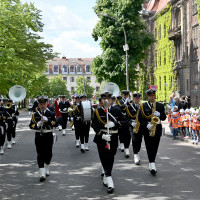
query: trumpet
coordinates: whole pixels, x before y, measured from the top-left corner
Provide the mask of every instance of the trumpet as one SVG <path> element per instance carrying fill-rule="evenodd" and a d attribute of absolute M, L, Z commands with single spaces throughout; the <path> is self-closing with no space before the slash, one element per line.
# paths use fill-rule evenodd
<path fill-rule="evenodd" d="M 8 102 L 7 104 L 6 102 L 6 109 L 10 109 L 12 107 L 12 103 Z"/>

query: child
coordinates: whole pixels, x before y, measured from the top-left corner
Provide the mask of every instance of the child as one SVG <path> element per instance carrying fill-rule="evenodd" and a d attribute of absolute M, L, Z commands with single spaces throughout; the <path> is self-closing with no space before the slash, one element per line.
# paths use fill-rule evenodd
<path fill-rule="evenodd" d="M 185 113 L 184 109 L 180 109 L 180 116 L 178 120 L 178 123 L 179 131 L 183 138 L 184 136 L 185 138 L 185 130 L 184 123 Z"/>
<path fill-rule="evenodd" d="M 180 115 L 178 111 L 178 107 L 176 106 L 173 107 L 173 112 L 171 118 L 172 127 L 173 131 L 172 134 L 173 132 L 173 140 L 177 138 L 176 137 L 178 133 L 178 120 Z"/>
<path fill-rule="evenodd" d="M 198 113 L 195 109 L 193 112 L 193 116 L 191 118 L 192 130 L 193 138 L 192 143 L 194 144 L 198 144 L 198 141 L 196 132 L 197 128 L 197 115 Z"/>
<path fill-rule="evenodd" d="M 185 138 L 188 139 L 190 138 L 189 123 L 190 125 L 190 110 L 188 109 L 186 109 L 185 112 L 186 113 L 184 117 L 184 125 L 186 134 Z"/>
<path fill-rule="evenodd" d="M 172 115 L 172 111 L 171 106 L 168 106 L 168 115 L 167 113 L 168 122 L 171 133 L 171 136 L 173 134 L 173 130 L 171 120 Z"/>

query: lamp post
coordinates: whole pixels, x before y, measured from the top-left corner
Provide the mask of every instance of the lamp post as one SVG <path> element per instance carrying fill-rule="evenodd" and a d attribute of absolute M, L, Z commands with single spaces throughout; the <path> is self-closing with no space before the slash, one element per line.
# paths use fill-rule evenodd
<path fill-rule="evenodd" d="M 85 91 L 85 78 L 84 73 L 83 66 L 78 63 L 74 61 L 72 62 L 78 65 L 76 66 L 80 66 L 79 65 L 82 67 L 82 72 L 84 84 L 84 94 L 86 94 Z"/>
<path fill-rule="evenodd" d="M 98 15 L 99 15 L 110 18 L 114 20 L 121 25 L 122 28 L 124 33 L 125 45 L 124 44 L 123 49 L 126 53 L 126 82 L 127 90 L 129 90 L 129 80 L 128 65 L 128 53 L 129 47 L 127 43 L 127 37 L 126 32 L 124 27 L 120 21 L 114 17 L 107 14 L 102 13 L 98 13 Z"/>

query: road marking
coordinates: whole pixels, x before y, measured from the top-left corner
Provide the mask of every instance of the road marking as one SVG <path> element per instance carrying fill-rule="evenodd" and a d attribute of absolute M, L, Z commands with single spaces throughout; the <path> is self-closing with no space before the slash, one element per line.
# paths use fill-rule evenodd
<path fill-rule="evenodd" d="M 180 168 L 181 170 L 186 171 L 196 171 L 194 169 L 190 168 Z"/>
<path fill-rule="evenodd" d="M 165 156 L 161 157 L 158 158 L 165 160 L 170 159 L 169 157 L 163 157 Z"/>

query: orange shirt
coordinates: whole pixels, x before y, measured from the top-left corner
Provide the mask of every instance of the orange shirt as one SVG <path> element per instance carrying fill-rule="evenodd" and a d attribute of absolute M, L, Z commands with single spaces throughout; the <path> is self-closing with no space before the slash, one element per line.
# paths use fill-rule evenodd
<path fill-rule="evenodd" d="M 180 116 L 179 112 L 178 112 L 174 115 L 173 113 L 171 119 L 172 127 L 173 129 L 177 129 L 178 127 L 179 116 Z"/>
<path fill-rule="evenodd" d="M 190 121 L 190 115 L 189 114 L 185 114 L 184 117 L 184 127 L 189 127 Z"/>
<path fill-rule="evenodd" d="M 178 127 L 184 127 L 184 121 L 185 115 L 180 115 L 178 121 Z"/>

